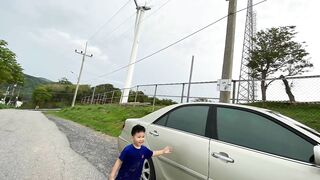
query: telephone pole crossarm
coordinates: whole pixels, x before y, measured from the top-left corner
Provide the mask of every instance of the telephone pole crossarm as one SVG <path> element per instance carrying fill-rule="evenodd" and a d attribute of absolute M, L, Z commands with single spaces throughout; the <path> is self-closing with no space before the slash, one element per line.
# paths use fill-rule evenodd
<path fill-rule="evenodd" d="M 71 106 L 74 107 L 77 95 L 78 89 L 79 89 L 79 85 L 81 77 L 82 72 L 85 59 L 85 57 L 93 57 L 93 54 L 88 55 L 87 52 L 87 43 L 88 45 L 87 41 L 85 45 L 85 50 L 83 51 L 79 51 L 76 49 L 75 48 L 75 53 L 82 55 L 82 61 L 79 75 L 77 81 L 77 83 L 73 99 L 72 104 Z"/>

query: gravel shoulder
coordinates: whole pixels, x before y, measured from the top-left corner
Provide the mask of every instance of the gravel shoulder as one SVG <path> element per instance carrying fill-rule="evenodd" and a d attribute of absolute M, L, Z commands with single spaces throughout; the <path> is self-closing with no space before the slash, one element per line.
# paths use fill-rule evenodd
<path fill-rule="evenodd" d="M 72 121 L 63 119 L 55 116 L 46 114 L 47 118 L 55 123 L 61 132 L 65 134 L 69 142 L 71 147 L 75 152 L 84 157 L 94 166 L 102 173 L 103 173 L 107 178 L 115 161 L 118 155 L 117 144 L 117 138 L 113 137 L 97 132 L 89 128 L 76 123 Z"/>

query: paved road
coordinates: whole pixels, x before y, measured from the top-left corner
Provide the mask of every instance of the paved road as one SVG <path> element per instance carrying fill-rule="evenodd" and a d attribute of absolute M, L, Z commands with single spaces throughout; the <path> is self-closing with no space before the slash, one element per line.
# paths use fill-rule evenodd
<path fill-rule="evenodd" d="M 51 179 L 58 180 L 62 179 L 71 180 L 85 179 L 96 180 L 105 179 L 107 178 L 90 163 L 83 157 L 71 149 L 67 138 L 57 127 L 53 122 L 48 120 L 41 112 L 33 111 L 11 110 L 0 110 L 0 179 L 23 179 L 42 180 Z"/>

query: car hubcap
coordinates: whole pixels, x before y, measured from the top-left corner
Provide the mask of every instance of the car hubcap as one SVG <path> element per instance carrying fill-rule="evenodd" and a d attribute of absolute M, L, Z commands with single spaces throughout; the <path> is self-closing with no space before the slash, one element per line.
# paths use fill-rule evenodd
<path fill-rule="evenodd" d="M 150 165 L 148 160 L 145 160 L 143 166 L 142 174 L 140 180 L 149 180 L 151 179 L 150 175 L 151 177 L 150 170 Z"/>

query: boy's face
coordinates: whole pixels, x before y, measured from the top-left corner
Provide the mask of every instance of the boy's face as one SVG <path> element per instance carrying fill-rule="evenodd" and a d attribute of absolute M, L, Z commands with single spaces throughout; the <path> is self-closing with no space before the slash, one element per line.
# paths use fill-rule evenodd
<path fill-rule="evenodd" d="M 140 146 L 144 143 L 145 133 L 143 132 L 137 132 L 139 133 L 135 133 L 133 137 L 131 138 L 133 138 L 133 142 L 136 146 Z"/>

